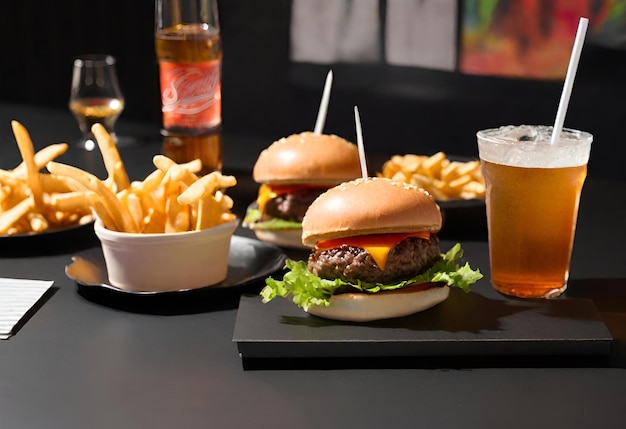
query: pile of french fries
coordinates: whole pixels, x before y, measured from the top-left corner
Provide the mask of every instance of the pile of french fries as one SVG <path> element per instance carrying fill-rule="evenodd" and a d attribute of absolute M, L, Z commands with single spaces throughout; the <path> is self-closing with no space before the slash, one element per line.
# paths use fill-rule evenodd
<path fill-rule="evenodd" d="M 449 160 L 445 152 L 438 152 L 431 156 L 410 154 L 404 155 L 395 155 L 383 164 L 382 170 L 378 176 L 413 184 L 429 192 L 436 200 L 443 201 L 454 199 L 484 199 L 486 190 L 481 168 L 478 160 L 463 162 Z"/>
<path fill-rule="evenodd" d="M 64 143 L 50 145 L 35 153 L 31 139 L 25 127 L 16 121 L 12 121 L 13 131 L 17 141 L 23 162 L 12 170 L 0 170 L 0 235 L 10 235 L 28 233 L 39 233 L 56 228 L 91 222 L 96 215 L 102 222 L 105 228 L 116 231 L 135 233 L 169 233 L 204 229 L 234 220 L 235 216 L 231 211 L 234 202 L 225 193 L 225 189 L 236 185 L 236 178 L 215 172 L 202 176 L 197 175 L 202 166 L 199 159 L 183 164 L 178 164 L 163 155 L 157 155 L 152 159 L 156 169 L 142 181 L 130 181 L 114 140 L 101 124 L 95 124 L 92 128 L 102 155 L 108 178 L 102 180 L 90 173 L 76 167 L 54 161 L 68 150 L 68 145 Z"/>
<path fill-rule="evenodd" d="M 65 153 L 69 146 L 65 143 L 52 144 L 35 153 L 32 141 L 26 128 L 17 121 L 11 121 L 12 128 L 23 161 L 16 167 L 10 170 L 0 169 L 0 235 L 10 235 L 39 233 L 91 222 L 93 218 L 91 210 L 84 202 L 80 193 L 75 192 L 63 177 L 43 172 L 44 165 Z"/>
<path fill-rule="evenodd" d="M 114 140 L 102 125 L 98 123 L 93 125 L 92 130 L 103 158 L 108 178 L 101 180 L 92 174 L 72 166 L 52 161 L 46 165 L 50 173 L 66 179 L 74 192 L 78 192 L 107 229 L 131 233 L 164 233 L 181 232 L 206 229 L 236 219 L 232 212 L 233 200 L 225 194 L 225 189 L 235 186 L 237 182 L 235 176 L 225 176 L 218 172 L 213 172 L 203 176 L 197 176 L 203 165 L 199 159 L 183 164 L 178 164 L 164 155 L 157 155 L 152 159 L 156 169 L 142 181 L 130 181 Z"/>

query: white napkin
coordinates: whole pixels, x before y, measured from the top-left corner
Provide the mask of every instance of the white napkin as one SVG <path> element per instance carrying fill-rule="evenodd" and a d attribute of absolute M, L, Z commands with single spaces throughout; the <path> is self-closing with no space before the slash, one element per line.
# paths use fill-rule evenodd
<path fill-rule="evenodd" d="M 53 281 L 30 280 L 18 279 L 0 278 L 0 339 L 7 339 L 13 335 L 13 330 L 16 325 L 52 285 Z"/>

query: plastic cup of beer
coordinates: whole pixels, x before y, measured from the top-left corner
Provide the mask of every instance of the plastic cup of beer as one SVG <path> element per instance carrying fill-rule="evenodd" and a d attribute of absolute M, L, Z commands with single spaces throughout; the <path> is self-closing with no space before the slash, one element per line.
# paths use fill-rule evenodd
<path fill-rule="evenodd" d="M 520 125 L 481 130 L 477 133 L 478 149 L 487 189 L 486 196 L 490 262 L 492 285 L 498 291 L 504 294 L 524 298 L 553 298 L 562 294 L 567 286 L 580 197 L 587 172 L 587 168 L 593 136 L 587 132 L 563 128 L 557 141 L 551 143 L 552 127 Z"/>

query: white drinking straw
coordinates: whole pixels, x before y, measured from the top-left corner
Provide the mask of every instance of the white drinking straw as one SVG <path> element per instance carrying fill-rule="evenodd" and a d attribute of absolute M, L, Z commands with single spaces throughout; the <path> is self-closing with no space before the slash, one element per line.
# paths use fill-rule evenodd
<path fill-rule="evenodd" d="M 579 23 L 573 48 L 569 63 L 564 85 L 551 138 L 551 144 L 556 143 L 559 139 L 562 130 L 567 109 L 579 61 L 588 25 L 588 19 L 581 16 Z"/>
<path fill-rule="evenodd" d="M 321 102 L 319 107 L 318 114 L 314 130 L 314 134 L 318 135 L 322 133 L 324 127 L 328 106 L 332 84 L 333 76 L 332 70 L 330 70 L 327 75 L 325 85 Z"/>
<path fill-rule="evenodd" d="M 361 124 L 359 112 L 357 106 L 355 106 L 354 109 L 356 128 L 357 139 L 357 143 L 360 160 L 362 175 L 364 179 L 368 179 L 368 172 L 363 141 Z"/>

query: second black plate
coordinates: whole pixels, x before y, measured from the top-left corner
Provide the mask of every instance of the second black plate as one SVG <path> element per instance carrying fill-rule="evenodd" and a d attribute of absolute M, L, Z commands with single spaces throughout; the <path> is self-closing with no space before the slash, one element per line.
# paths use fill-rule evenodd
<path fill-rule="evenodd" d="M 39 233 L 35 233 L 14 235 L 0 235 L 0 257 L 28 257 L 67 253 L 80 251 L 90 247 L 99 245 L 98 237 L 95 235 L 93 222 L 84 224 L 71 226 L 63 228 L 54 229 Z"/>

